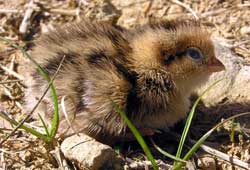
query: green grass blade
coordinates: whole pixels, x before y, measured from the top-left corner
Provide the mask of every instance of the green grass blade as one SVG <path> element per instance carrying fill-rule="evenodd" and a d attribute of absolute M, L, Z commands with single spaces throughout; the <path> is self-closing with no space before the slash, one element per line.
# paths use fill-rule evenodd
<path fill-rule="evenodd" d="M 49 138 L 43 134 L 34 129 L 24 125 L 20 125 L 22 126 L 20 128 L 26 131 L 39 138 L 45 141 L 49 141 L 51 139 Z M 1 117 L 6 120 L 12 124 L 16 126 L 18 125 L 18 122 L 14 121 L 16 120 L 11 119 L 5 114 L 3 113 L 5 112 L 0 112 L 0 117 Z"/>
<path fill-rule="evenodd" d="M 38 115 L 40 119 L 45 130 L 47 136 L 50 137 L 50 136 L 47 125 L 46 124 L 44 120 L 40 114 L 38 112 Z"/>
<path fill-rule="evenodd" d="M 117 104 L 112 101 L 113 105 L 114 105 L 115 109 L 121 116 L 133 134 L 142 148 L 146 155 L 148 159 L 149 160 L 150 160 L 154 170 L 158 170 L 159 169 L 151 152 L 147 145 L 143 139 L 143 138 L 139 132 L 129 119 L 127 117 L 124 111 L 120 109 L 120 108 Z"/>
<path fill-rule="evenodd" d="M 183 131 L 180 142 L 178 148 L 176 155 L 177 158 L 180 158 L 184 144 L 190 127 L 194 113 L 195 113 L 195 110 L 198 104 L 204 95 L 213 87 L 218 83 L 224 79 L 219 79 L 221 80 L 218 80 L 208 87 L 198 98 L 193 105 L 191 110 L 189 114 Z M 175 167 L 175 166 L 177 162 L 174 163 L 174 169 Z"/>
<path fill-rule="evenodd" d="M 184 160 L 176 157 L 175 156 L 170 154 L 167 152 L 163 150 L 157 145 L 156 145 L 154 141 L 150 138 L 151 141 L 153 145 L 156 149 L 157 150 L 162 154 L 167 157 L 176 161 L 182 162 L 185 163 L 188 162 Z"/>

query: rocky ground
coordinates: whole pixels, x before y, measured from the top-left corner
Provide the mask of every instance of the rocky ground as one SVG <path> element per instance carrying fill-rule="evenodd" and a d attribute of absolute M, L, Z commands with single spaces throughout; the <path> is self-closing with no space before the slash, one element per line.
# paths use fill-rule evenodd
<path fill-rule="evenodd" d="M 167 1 L 159 0 L 33 0 L 0 0 L 0 35 L 16 42 L 27 50 L 29 49 L 29 43 L 44 33 L 62 24 L 81 21 L 85 17 L 95 20 L 104 20 L 116 23 L 127 28 L 131 28 L 157 18 L 162 18 L 166 19 L 187 16 L 200 18 L 203 24 L 207 26 L 213 37 L 220 41 L 223 45 L 242 58 L 245 64 L 250 64 L 250 0 L 205 0 L 201 1 L 197 0 L 171 0 Z M 57 159 L 59 151 L 45 144 L 44 142 L 19 129 L 15 134 L 6 141 L 0 148 L 0 169 L 58 169 L 60 166 Z M 21 53 L 0 40 L 0 110 L 7 110 L 10 116 L 18 120 L 22 120 L 25 114 L 22 109 L 23 89 L 25 88 L 22 82 L 23 77 L 19 72 L 19 63 L 24 61 Z M 207 143 L 214 148 L 238 159 L 245 163 L 250 163 L 250 154 L 249 129 L 235 134 L 235 140 L 230 142 L 229 135 L 232 131 L 232 128 L 225 127 L 220 131 L 216 132 Z M 227 108 L 222 110 L 217 108 L 215 116 L 209 116 L 210 110 L 201 105 L 198 111 L 204 113 L 201 120 L 199 113 L 196 118 L 193 127 L 190 136 L 194 139 L 198 139 L 201 135 L 218 122 L 233 111 Z M 134 142 L 118 146 L 120 149 L 120 155 L 125 162 L 127 169 L 151 169 L 145 157 L 139 146 Z M 208 155 L 204 151 L 198 153 L 193 160 L 199 169 L 240 169 L 240 168 L 220 159 L 214 155 Z M 168 149 L 169 152 L 174 151 L 174 140 L 170 140 L 168 135 L 160 134 L 154 138 L 156 142 L 160 142 L 160 146 L 164 149 Z M 7 122 L 0 118 L 0 139 L 10 133 L 13 127 Z M 155 149 L 151 146 L 153 153 L 165 168 L 172 164 L 171 160 L 157 153 Z M 72 169 L 77 168 L 72 164 L 68 163 Z M 241 105 L 234 110 L 241 111 Z M 10 83 L 5 83 L 8 81 L 13 81 Z"/>

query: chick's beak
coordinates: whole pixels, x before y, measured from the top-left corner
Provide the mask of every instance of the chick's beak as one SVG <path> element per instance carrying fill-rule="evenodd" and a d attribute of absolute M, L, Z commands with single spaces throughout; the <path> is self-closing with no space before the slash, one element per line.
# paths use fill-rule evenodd
<path fill-rule="evenodd" d="M 225 66 L 216 58 L 215 57 L 211 57 L 208 61 L 208 65 L 207 63 L 208 67 L 208 69 L 212 72 L 217 72 L 225 70 Z"/>

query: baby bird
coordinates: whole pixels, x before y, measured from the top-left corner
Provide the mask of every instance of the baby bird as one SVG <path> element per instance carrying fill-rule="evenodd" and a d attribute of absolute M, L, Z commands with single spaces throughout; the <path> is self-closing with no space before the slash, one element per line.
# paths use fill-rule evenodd
<path fill-rule="evenodd" d="M 103 142 L 125 138 L 129 131 L 124 121 L 114 107 L 113 102 L 121 107 L 135 126 L 143 132 L 150 130 L 165 128 L 171 126 L 184 117 L 190 106 L 189 97 L 194 90 L 207 80 L 212 73 L 223 70 L 224 66 L 215 57 L 213 44 L 208 33 L 198 21 L 177 19 L 175 20 L 155 22 L 130 30 L 118 26 L 100 22 L 84 22 L 63 27 L 50 32 L 37 40 L 31 52 L 31 56 L 46 70 L 50 77 L 54 75 L 63 57 L 66 57 L 53 83 L 60 101 L 60 117 L 59 133 L 64 137 L 78 132 L 83 132 Z M 39 97 L 44 93 L 47 83 L 33 65 L 26 69 L 30 77 L 27 81 L 28 88 L 26 92 L 26 110 L 31 110 Z M 42 103 L 38 112 L 42 112 L 48 120 L 53 116 L 53 106 L 50 94 L 47 94 Z"/>

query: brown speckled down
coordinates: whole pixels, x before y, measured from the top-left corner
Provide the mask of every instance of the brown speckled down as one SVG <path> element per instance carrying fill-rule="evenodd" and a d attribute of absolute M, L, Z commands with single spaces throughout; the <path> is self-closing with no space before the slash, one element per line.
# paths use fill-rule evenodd
<path fill-rule="evenodd" d="M 31 53 L 32 57 L 46 70 L 52 78 L 61 60 L 65 56 L 63 64 L 54 82 L 60 102 L 64 97 L 67 119 L 63 113 L 60 104 L 60 120 L 59 131 L 61 135 L 66 136 L 78 132 L 83 132 L 99 140 L 107 142 L 113 139 L 121 139 L 126 137 L 127 129 L 124 122 L 113 106 L 112 101 L 119 105 L 127 114 L 137 128 L 161 129 L 172 125 L 184 117 L 189 108 L 189 97 L 192 91 L 205 82 L 212 72 L 223 70 L 222 64 L 215 57 L 213 44 L 208 34 L 198 21 L 188 20 L 173 20 L 152 23 L 130 30 L 104 22 L 94 23 L 87 21 L 62 27 L 43 35 L 40 39 L 36 41 Z M 37 99 L 43 92 L 47 85 L 46 81 L 41 77 L 35 68 L 28 68 L 29 78 L 28 88 L 26 92 L 26 110 L 32 108 Z M 49 94 L 44 99 L 39 109 L 47 119 L 51 119 L 53 108 Z"/>

